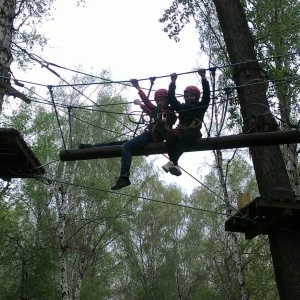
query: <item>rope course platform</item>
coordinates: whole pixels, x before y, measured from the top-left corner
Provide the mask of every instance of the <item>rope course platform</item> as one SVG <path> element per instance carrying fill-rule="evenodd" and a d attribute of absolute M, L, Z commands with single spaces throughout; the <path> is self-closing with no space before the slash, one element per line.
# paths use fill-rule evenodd
<path fill-rule="evenodd" d="M 4 180 L 9 180 L 13 178 L 33 178 L 37 175 L 41 175 L 45 173 L 44 167 L 43 169 L 40 163 L 17 130 L 13 129 L 0 128 L 0 177 Z"/>
<path fill-rule="evenodd" d="M 245 233 L 245 239 L 251 239 L 261 234 L 268 234 L 273 229 L 278 228 L 287 230 L 300 232 L 300 199 L 286 200 L 279 201 L 278 199 L 271 200 L 260 197 L 257 197 L 242 208 L 232 216 L 225 222 L 225 230 L 228 231 Z"/>
<path fill-rule="evenodd" d="M 208 138 L 199 138 L 184 151 L 186 152 L 225 149 L 266 146 L 284 144 L 291 144 L 300 143 L 300 131 L 296 130 L 291 130 L 287 131 L 279 131 L 256 133 L 242 134 L 227 136 Z M 61 161 L 66 161 L 85 160 L 106 158 L 121 157 L 122 145 L 113 145 L 111 146 L 105 146 L 80 149 L 73 149 L 60 151 L 60 157 Z M 142 148 L 133 150 L 133 156 L 149 155 L 153 155 L 167 153 L 166 144 L 163 142 L 159 143 L 151 143 Z"/>

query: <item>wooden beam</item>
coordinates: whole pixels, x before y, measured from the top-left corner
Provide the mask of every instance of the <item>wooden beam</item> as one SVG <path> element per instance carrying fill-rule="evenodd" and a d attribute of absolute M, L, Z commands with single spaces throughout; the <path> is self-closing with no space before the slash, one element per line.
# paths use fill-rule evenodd
<path fill-rule="evenodd" d="M 282 131 L 258 133 L 233 135 L 227 136 L 208 138 L 203 138 L 195 140 L 185 151 L 187 152 L 225 149 L 266 146 L 284 144 L 294 144 L 300 142 L 300 131 L 296 130 L 291 130 L 289 131 Z M 76 149 L 60 151 L 60 159 L 63 161 L 88 160 L 93 159 L 120 157 L 121 155 L 122 145 L 114 145 L 112 146 L 105 146 L 81 149 Z M 165 143 L 151 143 L 140 149 L 136 149 L 132 152 L 134 156 L 162 154 L 167 152 Z"/>
<path fill-rule="evenodd" d="M 267 234 L 272 230 L 276 228 L 282 228 L 296 232 L 300 232 L 300 200 L 296 197 L 289 199 L 266 199 L 261 197 L 257 197 L 251 201 L 245 206 L 240 209 L 233 215 L 228 218 L 225 223 L 225 230 L 228 231 L 245 233 L 245 239 L 251 239 L 260 234 Z"/>
<path fill-rule="evenodd" d="M 27 98 L 24 94 L 20 92 L 9 84 L 9 83 L 4 80 L 0 78 L 0 86 L 8 91 L 10 96 L 18 97 L 19 98 L 29 104 L 31 101 L 31 100 Z"/>

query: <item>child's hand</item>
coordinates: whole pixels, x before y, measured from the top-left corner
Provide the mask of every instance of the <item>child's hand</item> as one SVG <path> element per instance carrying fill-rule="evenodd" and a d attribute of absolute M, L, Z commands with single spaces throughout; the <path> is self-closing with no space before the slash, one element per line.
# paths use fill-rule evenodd
<path fill-rule="evenodd" d="M 176 73 L 171 73 L 173 74 L 170 74 L 172 84 L 173 83 L 175 83 L 177 78 L 177 74 Z"/>
<path fill-rule="evenodd" d="M 139 84 L 137 79 L 131 79 L 130 81 L 133 87 L 134 87 L 139 90 L 140 88 Z"/>
<path fill-rule="evenodd" d="M 201 77 L 203 80 L 205 78 L 206 70 L 207 69 L 200 69 L 199 68 L 198 73 Z"/>
<path fill-rule="evenodd" d="M 143 103 L 138 99 L 136 99 L 133 101 L 135 105 L 140 105 Z"/>

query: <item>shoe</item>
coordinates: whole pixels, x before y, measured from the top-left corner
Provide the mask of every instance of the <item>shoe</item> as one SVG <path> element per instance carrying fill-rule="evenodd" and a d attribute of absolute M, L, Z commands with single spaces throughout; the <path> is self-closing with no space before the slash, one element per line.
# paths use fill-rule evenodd
<path fill-rule="evenodd" d="M 182 173 L 178 165 L 174 165 L 169 168 L 169 172 L 173 175 L 178 176 L 180 176 Z"/>
<path fill-rule="evenodd" d="M 91 144 L 79 144 L 78 147 L 78 149 L 91 148 L 94 146 Z"/>
<path fill-rule="evenodd" d="M 131 185 L 131 183 L 129 179 L 125 177 L 119 177 L 116 181 L 115 185 L 112 188 L 111 186 L 111 190 L 115 190 L 122 189 L 124 187 Z"/>
<path fill-rule="evenodd" d="M 168 173 L 171 166 L 174 166 L 174 163 L 171 161 L 169 161 L 169 162 L 162 166 L 162 169 L 167 173 Z"/>

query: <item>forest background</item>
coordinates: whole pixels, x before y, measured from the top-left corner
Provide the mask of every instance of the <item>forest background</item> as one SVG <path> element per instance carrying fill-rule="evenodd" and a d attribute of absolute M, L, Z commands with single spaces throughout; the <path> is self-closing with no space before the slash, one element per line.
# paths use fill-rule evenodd
<path fill-rule="evenodd" d="M 252 199 L 259 194 L 248 150 L 212 151 L 213 164 L 204 180 L 190 194 L 186 194 L 178 185 L 161 182 L 158 170 L 143 157 L 136 158 L 132 169 L 134 185 L 121 192 L 109 192 L 112 177 L 118 173 L 118 159 L 63 163 L 57 161 L 57 150 L 63 147 L 61 136 L 56 128 L 55 115 L 49 95 L 41 98 L 37 93 L 34 85 L 26 92 L 33 101 L 29 106 L 23 103 L 16 107 L 11 106 L 11 97 L 5 98 L 1 120 L 1 127 L 11 127 L 20 130 L 41 162 L 46 164 L 46 176 L 37 180 L 15 180 L 11 182 L 2 182 L 0 220 L 1 242 L 0 299 L 277 299 L 278 295 L 266 236 L 260 236 L 250 241 L 245 240 L 241 235 L 224 231 L 224 221 L 236 211 L 236 199 L 239 192 L 249 192 Z M 271 110 L 282 130 L 287 130 L 290 124 L 297 124 L 299 114 L 298 95 L 299 1 L 262 1 L 258 3 L 247 1 L 243 4 L 256 46 L 257 55 L 265 71 Z M 110 73 L 104 69 L 98 77 L 90 76 L 84 71 L 75 73 L 70 83 L 79 83 L 75 90 L 72 85 L 54 87 L 54 96 L 59 112 L 63 134 L 67 137 L 70 131 L 67 107 L 72 106 L 73 136 L 79 141 L 94 139 L 101 141 L 115 139 L 116 135 L 133 132 L 136 128 L 128 119 L 129 108 L 128 100 L 123 97 L 117 82 L 110 83 L 100 78 L 109 78 Z M 217 100 L 208 113 L 204 130 L 211 135 L 226 135 L 240 132 L 242 127 L 239 104 L 230 74 L 229 58 L 223 41 L 213 4 L 209 1 L 203 1 L 195 7 L 188 1 L 174 1 L 159 21 L 166 24 L 170 38 L 178 38 L 180 24 L 176 27 L 176 15 L 183 23 L 192 18 L 199 33 L 199 48 L 208 58 L 211 66 L 223 66 L 218 68 L 216 84 Z M 46 42 L 33 30 L 29 32 L 25 25 L 25 32 L 15 31 L 12 51 L 15 60 L 22 67 L 26 68 L 30 46 Z M 299 196 L 297 146 L 282 147 L 288 172 L 295 191 Z M 32 11 L 23 6 L 22 14 L 15 21 L 15 29 L 23 16 Z M 91 94 L 94 102 L 92 106 L 85 105 Z M 229 98 L 223 87 L 232 87 Z M 46 9 L 40 16 L 48 14 Z M 57 84 L 67 84 L 63 80 Z"/>

